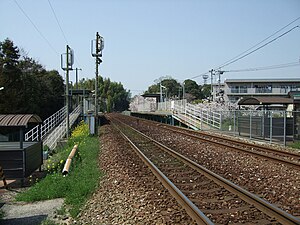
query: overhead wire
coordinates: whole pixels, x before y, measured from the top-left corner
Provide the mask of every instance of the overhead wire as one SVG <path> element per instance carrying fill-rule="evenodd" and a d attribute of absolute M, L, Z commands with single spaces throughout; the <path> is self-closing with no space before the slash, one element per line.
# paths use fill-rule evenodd
<path fill-rule="evenodd" d="M 267 70 L 278 69 L 290 67 L 300 66 L 300 63 L 298 62 L 289 62 L 291 63 L 280 64 L 267 66 L 251 68 L 242 69 L 226 70 L 221 72 L 250 72 L 254 71 Z"/>
<path fill-rule="evenodd" d="M 56 21 L 59 28 L 66 43 L 68 46 L 68 42 L 69 43 L 67 38 L 65 34 L 59 21 L 54 9 L 50 1 L 51 0 L 48 0 L 49 5 L 51 9 Z M 74 53 L 74 59 L 77 65 L 80 67 L 80 63 L 79 65 L 76 55 Z"/>
<path fill-rule="evenodd" d="M 51 49 L 58 55 L 59 55 L 59 54 L 49 41 L 42 33 L 39 29 L 33 22 L 29 16 L 27 14 L 18 3 L 16 0 L 14 0 L 15 4 L 17 5 L 20 10 L 30 22 L 33 26 L 35 29 L 46 42 Z"/>
<path fill-rule="evenodd" d="M 48 0 L 49 5 L 51 9 L 57 23 L 63 36 L 65 40 L 66 44 L 68 44 L 68 41 L 64 32 L 61 26 L 54 10 L 54 8 L 53 8 L 51 3 L 50 0 Z"/>
<path fill-rule="evenodd" d="M 275 32 L 264 39 L 253 46 L 244 51 L 236 56 L 228 60 L 222 64 L 218 66 L 217 65 L 217 69 L 221 69 L 219 68 L 226 66 L 224 65 L 232 61 L 233 60 L 234 60 L 247 52 L 261 44 L 272 37 L 286 28 L 295 22 L 300 19 L 300 17 L 299 17 L 295 19 L 286 25 Z"/>
<path fill-rule="evenodd" d="M 249 55 L 255 52 L 264 47 L 280 38 L 294 30 L 294 29 L 299 28 L 298 24 L 297 26 L 295 26 L 289 30 L 278 36 L 270 41 L 269 41 L 261 46 L 249 52 L 248 53 L 241 56 L 232 61 L 225 64 L 220 67 L 217 68 L 219 69 L 226 66 L 227 66 L 243 58 L 244 58 Z"/>
<path fill-rule="evenodd" d="M 295 26 L 289 30 L 278 36 L 270 41 L 255 49 L 250 52 L 247 52 L 254 48 L 258 46 L 264 42 L 280 32 L 295 22 L 300 19 L 300 17 L 298 17 L 286 25 L 267 37 L 258 43 L 251 47 L 234 57 L 220 65 L 211 70 L 218 70 L 235 62 L 255 52 L 269 44 L 273 42 L 297 28 L 299 28 L 299 25 Z M 189 78 L 190 79 L 194 79 L 210 73 L 210 71 L 207 71 L 193 77 Z"/>

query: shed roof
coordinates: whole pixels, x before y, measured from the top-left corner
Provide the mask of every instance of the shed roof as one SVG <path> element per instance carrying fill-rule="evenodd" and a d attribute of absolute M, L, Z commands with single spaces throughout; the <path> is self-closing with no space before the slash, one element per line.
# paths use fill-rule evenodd
<path fill-rule="evenodd" d="M 42 121 L 40 117 L 38 115 L 34 114 L 0 114 L 0 126 L 11 127 L 20 127 L 24 126 L 24 127 L 28 125 L 28 123 L 42 123 Z"/>
<path fill-rule="evenodd" d="M 152 98 L 150 97 L 155 98 L 159 98 L 160 96 L 160 94 L 158 93 L 151 93 L 147 94 L 143 94 L 140 96 L 146 97 L 144 98 L 149 97 Z"/>
<path fill-rule="evenodd" d="M 293 99 L 289 98 L 279 97 L 246 97 L 239 100 L 238 105 L 264 105 L 281 104 L 293 104 Z"/>

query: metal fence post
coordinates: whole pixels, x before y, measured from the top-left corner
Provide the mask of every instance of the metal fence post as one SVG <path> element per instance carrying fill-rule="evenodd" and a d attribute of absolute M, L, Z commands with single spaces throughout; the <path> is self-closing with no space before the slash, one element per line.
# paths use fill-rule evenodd
<path fill-rule="evenodd" d="M 234 110 L 234 123 L 233 132 L 235 136 L 236 128 L 236 110 Z"/>
<path fill-rule="evenodd" d="M 249 137 L 251 140 L 252 136 L 252 110 L 250 110 L 250 114 L 249 123 L 249 130 L 250 128 Z"/>
<path fill-rule="evenodd" d="M 202 124 L 203 114 L 202 109 L 200 109 L 200 130 L 202 130 Z"/>
<path fill-rule="evenodd" d="M 272 143 L 272 113 L 274 112 L 270 111 L 270 143 Z"/>
<path fill-rule="evenodd" d="M 265 127 L 265 110 L 263 111 L 262 122 L 262 128 L 261 126 L 262 132 L 262 136 L 264 140 L 265 138 L 265 133 L 264 129 Z"/>
<path fill-rule="evenodd" d="M 222 132 L 222 111 L 220 111 L 220 129 Z"/>
<path fill-rule="evenodd" d="M 284 126 L 284 135 L 283 133 L 284 137 L 284 146 L 286 146 L 286 111 L 283 112 Z"/>

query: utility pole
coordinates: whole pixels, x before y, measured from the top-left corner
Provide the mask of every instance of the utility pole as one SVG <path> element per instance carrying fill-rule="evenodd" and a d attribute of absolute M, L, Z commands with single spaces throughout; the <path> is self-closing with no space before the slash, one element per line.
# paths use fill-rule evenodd
<path fill-rule="evenodd" d="M 81 71 L 83 70 L 80 68 L 75 68 L 76 72 L 76 89 L 78 92 L 78 70 L 82 70 Z M 79 103 L 79 97 L 77 92 L 76 103 L 77 106 Z"/>
<path fill-rule="evenodd" d="M 160 102 L 163 102 L 162 93 L 162 86 L 160 81 Z"/>
<path fill-rule="evenodd" d="M 68 140 L 69 136 L 69 70 L 72 70 L 72 66 L 74 61 L 74 57 L 73 50 L 67 44 L 66 49 L 66 53 L 61 54 L 61 68 L 66 71 L 66 137 Z M 63 61 L 65 60 L 65 66 L 63 62 Z"/>
<path fill-rule="evenodd" d="M 208 72 L 210 72 L 211 80 L 211 93 L 212 101 L 214 99 L 213 96 L 213 71 L 215 70 L 212 69 Z"/>
<path fill-rule="evenodd" d="M 100 36 L 98 32 L 96 34 L 96 40 L 93 40 L 92 39 L 91 46 L 91 52 L 93 57 L 95 57 L 96 66 L 95 77 L 95 133 L 97 136 L 98 130 L 98 74 L 98 66 L 102 61 L 100 57 L 102 57 L 102 51 L 104 47 L 104 41 L 103 37 Z M 95 45 L 95 52 L 92 51 L 94 51 L 93 44 L 94 41 L 96 42 Z"/>
<path fill-rule="evenodd" d="M 185 82 L 184 80 L 182 84 L 183 88 L 183 101 L 185 98 Z"/>

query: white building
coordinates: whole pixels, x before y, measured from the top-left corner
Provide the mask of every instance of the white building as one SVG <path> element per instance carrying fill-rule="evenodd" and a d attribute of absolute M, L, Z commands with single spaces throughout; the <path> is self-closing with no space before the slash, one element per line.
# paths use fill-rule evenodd
<path fill-rule="evenodd" d="M 265 97 L 269 96 L 278 97 L 288 97 L 288 93 L 291 91 L 300 91 L 300 79 L 296 78 L 291 78 L 289 79 L 226 79 L 222 88 L 224 93 L 223 96 L 225 102 L 229 101 L 233 103 L 238 101 L 242 97 Z M 217 90 L 217 86 L 213 90 Z"/>

